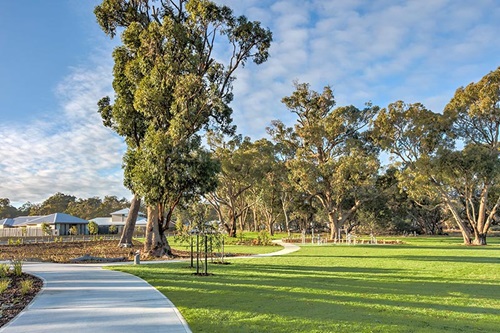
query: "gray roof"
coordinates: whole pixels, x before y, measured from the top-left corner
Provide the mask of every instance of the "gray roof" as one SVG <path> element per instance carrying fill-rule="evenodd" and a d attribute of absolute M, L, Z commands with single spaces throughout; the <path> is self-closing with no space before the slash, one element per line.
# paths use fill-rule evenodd
<path fill-rule="evenodd" d="M 29 225 L 34 225 L 43 223 L 56 224 L 54 223 L 81 224 L 87 224 L 88 221 L 68 214 L 62 213 L 55 213 L 50 215 L 40 216 L 22 216 L 10 219 L 0 220 L 0 224 L 10 227 L 19 227 Z"/>
<path fill-rule="evenodd" d="M 111 215 L 119 215 L 128 216 L 130 210 L 129 208 L 125 208 L 111 213 Z M 144 213 L 140 212 L 139 211 L 138 216 L 147 216 Z"/>
<path fill-rule="evenodd" d="M 14 221 L 12 218 L 6 218 L 1 220 L 0 221 L 0 226 L 9 227 L 13 225 Z"/>
<path fill-rule="evenodd" d="M 119 210 L 111 213 L 111 215 L 123 215 L 127 216 L 129 212 L 129 208 L 126 208 Z"/>

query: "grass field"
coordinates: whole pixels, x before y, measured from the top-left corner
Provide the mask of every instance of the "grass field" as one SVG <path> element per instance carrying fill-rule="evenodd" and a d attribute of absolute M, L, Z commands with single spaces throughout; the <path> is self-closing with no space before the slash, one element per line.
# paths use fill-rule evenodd
<path fill-rule="evenodd" d="M 194 332 L 447 332 L 500 332 L 500 238 L 490 238 L 488 247 L 467 247 L 459 245 L 461 238 L 441 238 L 407 238 L 404 245 L 339 245 L 305 246 L 299 251 L 286 256 L 278 257 L 230 260 L 232 265 L 210 265 L 208 270 L 216 275 L 205 277 L 193 276 L 185 263 L 114 267 L 118 269 L 140 276 L 166 295 L 179 309 Z"/>

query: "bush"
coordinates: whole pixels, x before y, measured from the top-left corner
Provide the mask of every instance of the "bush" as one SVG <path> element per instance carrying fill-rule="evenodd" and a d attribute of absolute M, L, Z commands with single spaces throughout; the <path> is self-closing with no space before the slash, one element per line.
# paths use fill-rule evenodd
<path fill-rule="evenodd" d="M 11 263 L 13 267 L 13 272 L 15 276 L 21 276 L 22 274 L 22 261 L 20 260 L 12 260 Z"/>
<path fill-rule="evenodd" d="M 72 235 L 78 235 L 78 230 L 76 226 L 74 224 L 73 226 L 69 228 L 69 234 Z"/>
<path fill-rule="evenodd" d="M 118 230 L 117 226 L 115 225 L 110 225 L 108 230 L 110 234 L 116 234 Z"/>
<path fill-rule="evenodd" d="M 6 278 L 0 278 L 0 294 L 2 293 L 9 287 L 10 283 L 10 279 Z"/>
<path fill-rule="evenodd" d="M 89 234 L 93 235 L 97 235 L 99 230 L 99 228 L 98 224 L 94 221 L 90 221 L 88 224 L 88 226 Z"/>
<path fill-rule="evenodd" d="M 20 291 L 22 295 L 25 295 L 30 292 L 33 288 L 33 280 L 25 279 L 27 280 L 22 280 L 20 283 Z"/>
<path fill-rule="evenodd" d="M 258 235 L 256 242 L 255 241 L 256 245 L 268 245 L 271 243 L 271 239 L 268 231 L 266 230 L 261 230 Z"/>
<path fill-rule="evenodd" d="M 41 228 L 44 235 L 48 236 L 52 235 L 52 230 L 49 224 L 44 222 L 44 223 L 41 224 Z"/>
<path fill-rule="evenodd" d="M 3 278 L 8 276 L 10 272 L 10 266 L 11 265 L 3 263 L 5 264 L 0 264 L 0 278 Z"/>

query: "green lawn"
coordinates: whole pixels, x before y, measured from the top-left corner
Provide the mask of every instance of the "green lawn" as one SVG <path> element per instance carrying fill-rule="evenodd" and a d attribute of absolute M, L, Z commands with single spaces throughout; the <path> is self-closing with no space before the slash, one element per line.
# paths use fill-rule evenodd
<path fill-rule="evenodd" d="M 404 239 L 405 245 L 360 245 L 352 246 L 342 245 L 304 246 L 301 250 L 290 255 L 279 257 L 231 260 L 231 265 L 209 265 L 209 271 L 216 274 L 208 277 L 193 276 L 185 263 L 135 266 L 122 266 L 113 268 L 140 276 L 166 295 L 179 309 L 194 332 L 430 332 L 500 332 L 500 239 L 490 238 L 488 247 L 463 247 L 459 238 L 416 238 Z"/>

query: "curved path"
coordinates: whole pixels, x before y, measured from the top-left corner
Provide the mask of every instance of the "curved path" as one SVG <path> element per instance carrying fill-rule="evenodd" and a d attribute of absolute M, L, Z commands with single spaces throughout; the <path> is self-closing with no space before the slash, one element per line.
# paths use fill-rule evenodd
<path fill-rule="evenodd" d="M 33 333 L 55 333 L 60 332 L 83 333 L 118 332 L 122 333 L 133 332 L 147 333 L 152 332 L 187 333 L 191 332 L 186 322 L 172 302 L 162 294 L 142 279 L 126 273 L 101 269 L 105 265 L 85 264 L 24 263 L 23 267 L 24 271 L 44 279 L 44 288 L 27 308 L 18 316 L 9 323 L 0 329 L 0 333 L 28 332 Z M 297 245 L 276 241 L 285 248 L 273 253 L 257 255 L 252 257 L 263 257 L 286 254 L 299 250 Z"/>

